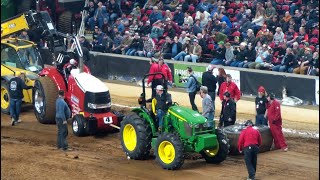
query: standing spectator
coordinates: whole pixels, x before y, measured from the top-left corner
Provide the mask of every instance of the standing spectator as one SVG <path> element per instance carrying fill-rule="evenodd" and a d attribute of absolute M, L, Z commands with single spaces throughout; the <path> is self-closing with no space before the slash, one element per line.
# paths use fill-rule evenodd
<path fill-rule="evenodd" d="M 193 74 L 193 70 L 190 66 L 189 68 L 188 66 L 187 71 L 189 75 L 188 79 L 186 83 L 187 91 L 189 95 L 190 105 L 191 103 L 192 108 L 194 111 L 198 111 L 198 109 L 194 101 L 195 101 L 195 99 L 197 92 L 196 87 L 197 85 L 196 78 Z"/>
<path fill-rule="evenodd" d="M 156 94 L 155 98 L 157 103 L 156 104 L 156 108 L 155 106 L 157 116 L 158 124 L 158 132 L 162 133 L 163 119 L 163 118 L 165 114 L 166 113 L 168 108 L 172 103 L 172 101 L 171 94 L 167 93 L 167 91 L 164 91 L 164 87 L 161 85 L 157 85 L 156 88 Z"/>
<path fill-rule="evenodd" d="M 214 67 L 213 65 L 209 65 L 208 68 L 208 70 L 202 74 L 202 85 L 207 87 L 207 93 L 211 98 L 213 102 L 213 107 L 215 107 L 215 103 L 216 89 L 217 80 L 215 76 L 214 77 L 213 72 Z"/>
<path fill-rule="evenodd" d="M 219 43 L 218 41 L 218 47 L 215 52 L 214 55 L 215 53 L 215 57 L 212 61 L 211 64 L 218 65 L 225 65 L 225 60 L 226 50 L 224 46 L 224 42 L 220 41 Z"/>
<path fill-rule="evenodd" d="M 262 86 L 261 85 L 258 89 L 258 95 L 255 99 L 256 113 L 256 125 L 268 125 L 268 122 L 266 118 L 265 119 L 266 108 L 267 110 L 267 105 L 268 101 L 266 97 L 266 92 L 264 87 Z"/>
<path fill-rule="evenodd" d="M 229 65 L 233 62 L 234 58 L 235 57 L 233 52 L 234 52 L 233 48 L 229 42 L 228 41 L 225 45 L 226 49 L 225 56 L 225 66 L 231 66 Z"/>
<path fill-rule="evenodd" d="M 193 63 L 196 63 L 199 58 L 201 54 L 202 50 L 201 46 L 198 44 L 198 40 L 196 39 L 194 39 L 193 42 L 193 44 L 190 48 L 188 54 L 189 52 L 189 54 L 185 56 L 184 61 L 186 62 L 190 61 L 188 60 L 191 59 Z"/>
<path fill-rule="evenodd" d="M 68 120 L 71 116 L 71 113 L 69 108 L 67 104 L 64 99 L 65 98 L 65 94 L 64 90 L 59 90 L 58 95 L 58 97 L 56 101 L 56 111 L 55 118 L 58 129 L 57 144 L 57 148 L 59 149 L 63 149 L 64 151 L 68 150 L 68 146 L 67 139 L 68 133 L 67 118 Z"/>
<path fill-rule="evenodd" d="M 177 23 L 179 26 L 182 26 L 184 22 L 184 14 L 185 13 L 181 12 L 181 7 L 177 7 L 174 13 L 173 21 Z"/>
<path fill-rule="evenodd" d="M 31 89 L 34 87 L 32 86 L 27 86 L 25 83 L 25 79 L 26 77 L 25 72 L 20 72 L 20 74 L 13 78 L 8 82 L 9 88 L 10 104 L 10 108 L 11 124 L 13 127 L 16 122 L 19 123 L 21 122 L 20 116 L 20 112 L 22 101 L 23 97 L 24 99 L 23 93 L 23 89 Z"/>
<path fill-rule="evenodd" d="M 230 99 L 231 94 L 227 91 L 223 93 L 223 98 L 221 111 L 219 123 L 219 127 L 226 127 L 232 125 L 234 125 L 236 120 L 236 105 L 235 101 L 231 98 Z"/>
<path fill-rule="evenodd" d="M 117 31 L 116 36 L 113 41 L 113 46 L 111 50 L 112 53 L 121 54 L 121 43 L 123 40 L 123 38 L 120 34 L 120 32 L 118 32 Z"/>
<path fill-rule="evenodd" d="M 143 38 L 143 49 L 142 51 L 138 51 L 137 50 L 136 55 L 140 56 L 144 56 L 150 58 L 151 58 L 154 53 L 155 49 L 155 45 L 153 41 L 148 35 L 144 35 Z"/>
<path fill-rule="evenodd" d="M 183 61 L 184 57 L 186 56 L 189 51 L 191 45 L 190 44 L 190 39 L 189 37 L 185 37 L 184 39 L 185 43 L 184 43 L 180 52 L 173 58 L 171 59 L 174 60 L 179 61 Z M 181 42 L 179 41 L 178 41 L 179 43 Z"/>
<path fill-rule="evenodd" d="M 217 95 L 220 95 L 220 88 L 224 81 L 225 82 L 227 78 L 227 75 L 224 69 L 222 68 L 218 68 L 218 73 L 217 77 L 218 87 Z"/>
<path fill-rule="evenodd" d="M 215 114 L 214 102 L 208 94 L 208 88 L 205 86 L 201 86 L 200 89 L 200 96 L 203 100 L 202 101 L 202 106 L 203 110 L 202 115 L 203 116 L 207 119 L 207 126 L 209 129 L 213 128 L 214 112 Z"/>
<path fill-rule="evenodd" d="M 116 1 L 114 0 L 110 0 L 109 2 L 107 11 L 108 15 L 109 22 L 112 24 L 117 17 L 121 17 L 121 10 L 118 4 L 114 2 Z"/>
<path fill-rule="evenodd" d="M 257 155 L 259 152 L 259 147 L 261 146 L 262 142 L 262 138 L 260 133 L 258 129 L 252 128 L 253 124 L 251 120 L 247 120 L 245 124 L 248 127 L 242 131 L 241 131 L 238 142 L 238 149 L 240 153 L 244 152 L 244 157 L 247 169 L 249 175 L 248 179 L 250 179 L 254 180 L 255 179 L 257 160 Z"/>
<path fill-rule="evenodd" d="M 236 102 L 240 100 L 241 94 L 241 93 L 237 85 L 233 82 L 232 81 L 232 76 L 229 74 L 227 74 L 226 80 L 227 81 L 222 83 L 220 88 L 219 89 L 220 93 L 219 91 L 220 100 L 223 101 L 224 97 L 223 97 L 225 92 L 228 92 L 230 94 L 230 98 Z"/>
<path fill-rule="evenodd" d="M 295 61 L 296 61 L 291 48 L 287 48 L 286 51 L 286 53 L 282 60 L 280 65 L 274 66 L 272 69 L 272 71 L 284 72 L 288 72 L 289 68 L 291 68 L 291 66 L 296 64 Z M 293 72 L 293 69 L 292 70 Z"/>
<path fill-rule="evenodd" d="M 154 25 L 152 24 L 159 20 L 162 20 L 163 18 L 162 13 L 159 11 L 157 6 L 154 6 L 153 8 L 153 12 L 151 13 L 149 17 L 151 25 Z"/>
<path fill-rule="evenodd" d="M 268 96 L 268 103 L 266 115 L 267 115 L 268 121 L 272 135 L 274 139 L 274 145 L 275 149 L 281 149 L 286 152 L 288 149 L 284 136 L 282 132 L 282 119 L 281 114 L 280 103 L 275 99 L 275 95 L 272 93 L 271 92 Z"/>

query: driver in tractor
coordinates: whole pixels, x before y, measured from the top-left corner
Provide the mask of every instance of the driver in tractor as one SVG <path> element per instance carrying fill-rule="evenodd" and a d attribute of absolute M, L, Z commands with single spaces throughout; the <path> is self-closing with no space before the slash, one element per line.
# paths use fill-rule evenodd
<path fill-rule="evenodd" d="M 70 74 L 72 69 L 76 69 L 78 68 L 78 64 L 76 60 L 74 59 L 70 59 L 69 63 L 66 63 L 63 68 L 63 70 L 65 77 L 65 78 L 68 83 L 68 78 Z"/>
<path fill-rule="evenodd" d="M 172 104 L 171 94 L 167 93 L 164 89 L 162 85 L 157 85 L 156 90 L 156 95 L 154 99 L 153 100 L 153 108 L 155 107 L 154 112 L 156 112 L 155 114 L 159 124 L 158 131 L 160 134 L 162 130 L 163 121 L 163 118 L 169 106 L 173 105 Z M 155 106 L 154 105 L 155 103 Z"/>

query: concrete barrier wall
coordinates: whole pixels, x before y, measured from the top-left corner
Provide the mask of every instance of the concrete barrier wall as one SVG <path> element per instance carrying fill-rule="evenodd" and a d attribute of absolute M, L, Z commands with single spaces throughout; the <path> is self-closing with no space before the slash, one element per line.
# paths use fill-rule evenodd
<path fill-rule="evenodd" d="M 277 98 L 281 99 L 283 87 L 286 88 L 288 96 L 295 96 L 305 101 L 316 102 L 319 104 L 319 91 L 318 87 L 319 77 L 300 75 L 293 74 L 259 70 L 255 70 L 222 66 L 217 65 L 214 73 L 217 74 L 217 68 L 224 68 L 227 74 L 231 74 L 234 80 L 238 85 L 243 95 L 256 95 L 258 87 L 261 85 L 265 87 L 267 91 L 275 93 Z M 150 58 L 129 56 L 105 53 L 90 52 L 91 59 L 87 64 L 92 72 L 92 74 L 100 78 L 121 80 L 126 81 L 137 81 L 141 80 L 143 76 L 149 72 L 150 64 Z M 165 63 L 167 63 L 171 69 L 175 84 L 179 87 L 183 87 L 183 84 L 178 83 L 179 76 L 177 74 L 186 75 L 186 67 L 190 66 L 193 67 L 195 74 L 200 82 L 202 74 L 207 68 L 208 64 L 202 63 L 194 64 L 194 63 L 166 60 Z"/>

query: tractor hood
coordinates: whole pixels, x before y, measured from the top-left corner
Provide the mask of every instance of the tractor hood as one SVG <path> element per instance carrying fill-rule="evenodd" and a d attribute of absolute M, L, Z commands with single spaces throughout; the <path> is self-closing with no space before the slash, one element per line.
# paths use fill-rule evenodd
<path fill-rule="evenodd" d="M 206 118 L 197 112 L 192 110 L 192 109 L 180 106 L 171 106 L 168 111 L 170 114 L 180 119 L 181 120 L 185 121 L 190 124 L 202 124 L 206 122 L 207 120 Z"/>

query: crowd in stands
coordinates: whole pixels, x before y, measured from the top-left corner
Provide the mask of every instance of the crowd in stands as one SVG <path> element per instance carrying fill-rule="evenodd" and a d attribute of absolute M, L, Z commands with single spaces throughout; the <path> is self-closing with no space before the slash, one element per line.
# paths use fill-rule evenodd
<path fill-rule="evenodd" d="M 110 53 L 114 53 L 135 56 L 151 57 L 156 53 L 160 54 L 166 59 L 178 61 L 201 62 L 206 62 L 218 65 L 246 68 L 268 70 L 300 74 L 319 75 L 319 1 L 315 0 L 263 0 L 241 1 L 227 0 L 223 1 L 211 0 L 115 0 L 102 1 L 92 0 L 86 8 L 89 12 L 86 22 L 86 26 L 89 31 L 93 31 L 93 42 L 88 42 L 83 36 L 80 41 L 90 50 Z"/>

